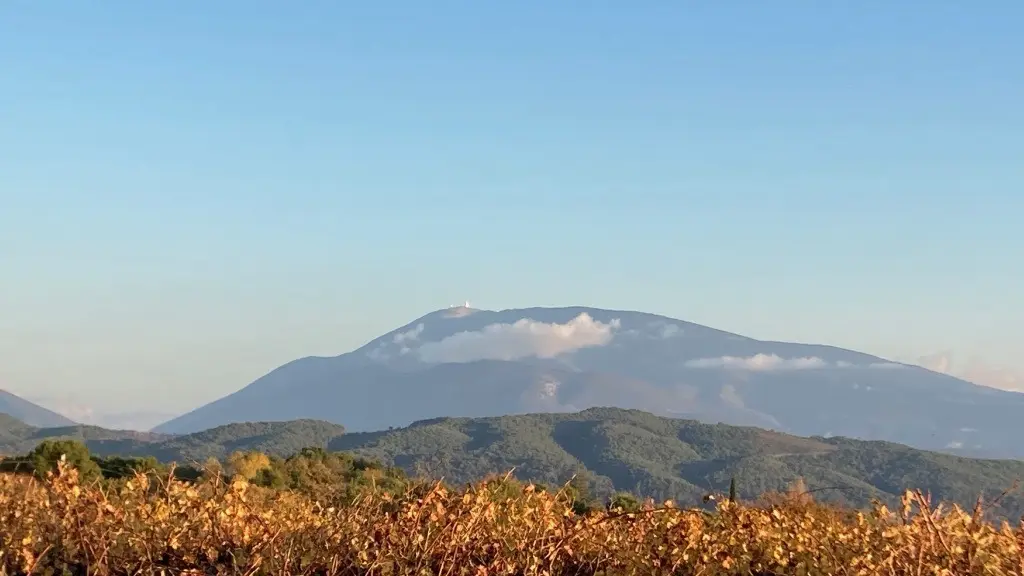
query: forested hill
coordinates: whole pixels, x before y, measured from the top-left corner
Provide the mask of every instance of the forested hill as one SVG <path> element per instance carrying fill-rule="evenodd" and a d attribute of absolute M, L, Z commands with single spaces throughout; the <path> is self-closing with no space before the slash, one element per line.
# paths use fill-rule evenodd
<path fill-rule="evenodd" d="M 608 494 L 615 490 L 696 503 L 709 492 L 726 490 L 731 478 L 736 477 L 740 497 L 753 497 L 770 490 L 784 490 L 800 477 L 819 498 L 866 506 L 873 497 L 892 501 L 908 487 L 931 491 L 935 498 L 972 506 L 980 492 L 992 498 L 1024 476 L 1024 462 L 1009 460 L 981 460 L 918 450 L 892 443 L 860 441 L 842 438 L 801 438 L 756 428 L 705 424 L 690 420 L 669 419 L 634 410 L 597 408 L 575 413 L 514 415 L 490 418 L 439 418 L 388 431 L 346 434 L 341 426 L 313 420 L 234 424 L 182 436 L 113 431 L 90 427 L 39 429 L 0 416 L 0 454 L 23 454 L 45 438 L 74 438 L 83 441 L 94 455 L 152 456 L 161 461 L 200 462 L 210 457 L 223 458 L 236 451 L 257 451 L 276 456 L 288 456 L 307 446 L 350 452 L 405 469 L 408 473 L 441 477 L 458 484 L 515 468 L 516 477 L 553 484 L 578 475 L 588 480 L 595 494 Z M 1003 499 L 1003 512 L 1010 517 L 1024 513 L 1024 502 L 1017 493 Z"/>

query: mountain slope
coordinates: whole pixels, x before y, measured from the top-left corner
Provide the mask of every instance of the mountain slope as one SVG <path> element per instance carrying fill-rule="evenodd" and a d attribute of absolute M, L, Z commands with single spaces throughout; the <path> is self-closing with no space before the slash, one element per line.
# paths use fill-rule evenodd
<path fill-rule="evenodd" d="M 570 412 L 597 406 L 616 406 L 713 422 L 764 427 L 799 435 L 836 435 L 898 442 L 933 450 L 957 449 L 966 454 L 1024 458 L 1024 446 L 1015 440 L 1024 434 L 1024 395 L 986 388 L 917 367 L 897 364 L 866 354 L 829 346 L 763 341 L 648 313 L 573 307 L 491 311 L 462 308 L 435 311 L 341 356 L 304 358 L 282 366 L 235 393 L 154 428 L 161 433 L 186 433 L 232 422 L 309 418 L 343 423 L 351 430 L 374 430 L 439 416 L 475 417 L 536 412 Z"/>
<path fill-rule="evenodd" d="M 981 490 L 993 497 L 1024 477 L 1024 462 L 970 459 L 946 454 L 922 451 L 898 444 L 835 438 L 802 438 L 756 428 L 706 424 L 691 420 L 669 419 L 638 411 L 598 408 L 570 414 L 534 414 L 482 419 L 438 419 L 387 432 L 346 434 L 328 444 L 332 450 L 348 450 L 414 471 L 424 471 L 460 482 L 519 466 L 517 476 L 553 483 L 563 482 L 574 473 L 585 472 L 600 492 L 626 490 L 693 503 L 710 490 L 726 491 L 730 478 L 736 476 L 742 496 L 753 497 L 770 490 L 783 490 L 798 477 L 803 477 L 811 489 L 833 486 L 842 489 L 821 492 L 821 497 L 865 504 L 875 497 L 893 501 L 908 487 L 931 490 L 936 497 L 971 505 Z M 1006 512 L 1024 512 L 1024 502 L 1017 496 L 1008 498 Z"/>
<path fill-rule="evenodd" d="M 662 418 L 649 413 L 611 408 L 597 408 L 575 413 L 549 413 L 483 418 L 437 418 L 394 430 L 344 434 L 341 427 L 323 422 L 305 421 L 234 424 L 180 437 L 163 437 L 87 429 L 80 432 L 90 450 L 99 455 L 154 456 L 163 461 L 189 462 L 224 456 L 235 450 L 258 450 L 285 457 L 308 445 L 353 452 L 409 471 L 462 483 L 514 469 L 517 477 L 559 485 L 576 474 L 588 479 L 594 493 L 607 496 L 614 490 L 627 490 L 694 506 L 709 491 L 726 491 L 730 478 L 736 477 L 742 497 L 752 498 L 771 490 L 783 490 L 800 476 L 820 499 L 845 501 L 854 505 L 867 505 L 873 497 L 894 503 L 905 488 L 930 490 L 936 498 L 970 506 L 981 491 L 993 497 L 1024 476 L 1024 462 L 971 459 L 917 450 L 903 445 L 838 438 L 802 438 L 756 428 L 706 424 L 691 420 Z M 41 430 L 23 427 L 12 446 L 24 452 L 41 439 L 69 429 Z M 1012 493 L 998 511 L 1010 517 L 1024 513 L 1024 500 Z"/>
<path fill-rule="evenodd" d="M 72 420 L 52 411 L 32 403 L 6 391 L 0 389 L 0 414 L 6 414 L 32 426 L 66 426 L 75 424 Z"/>
<path fill-rule="evenodd" d="M 45 439 L 73 439 L 85 443 L 92 453 L 102 456 L 152 456 L 163 462 L 201 462 L 209 458 L 223 458 L 237 450 L 255 450 L 284 457 L 310 446 L 326 447 L 330 440 L 344 433 L 344 426 L 321 421 L 299 420 L 284 422 L 260 422 L 227 425 L 182 436 L 124 430 L 109 430 L 93 426 L 76 425 L 69 427 L 37 428 L 0 414 L 0 455 L 25 454 Z"/>

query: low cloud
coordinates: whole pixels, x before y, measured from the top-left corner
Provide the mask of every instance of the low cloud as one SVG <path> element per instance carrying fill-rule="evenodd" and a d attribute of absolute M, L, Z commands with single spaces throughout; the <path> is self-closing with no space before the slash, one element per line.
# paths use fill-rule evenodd
<path fill-rule="evenodd" d="M 650 322 L 650 327 L 654 330 L 654 334 L 661 339 L 667 339 L 682 335 L 684 330 L 678 324 L 670 323 L 663 321 Z"/>
<path fill-rule="evenodd" d="M 628 329 L 617 333 L 618 335 L 633 338 L 644 337 L 650 339 L 669 339 L 684 335 L 684 330 L 680 325 L 660 320 L 647 323 L 645 331 L 635 328 Z"/>
<path fill-rule="evenodd" d="M 704 358 L 687 361 L 686 366 L 692 368 L 723 368 L 756 371 L 791 370 L 812 369 L 827 367 L 827 362 L 817 357 L 785 358 L 775 355 L 758 354 L 750 357 L 741 357 L 725 356 L 714 358 Z"/>
<path fill-rule="evenodd" d="M 386 349 L 387 344 L 382 342 L 376 347 L 365 353 L 371 359 L 377 361 L 387 361 L 390 357 Z"/>
<path fill-rule="evenodd" d="M 915 364 L 932 371 L 949 375 L 979 385 L 1009 391 L 1024 392 L 1024 374 L 1010 369 L 999 367 L 993 367 L 978 359 L 973 359 L 964 368 L 958 368 L 954 360 L 954 354 L 950 351 L 942 351 L 920 357 L 916 360 Z"/>
<path fill-rule="evenodd" d="M 393 342 L 397 344 L 418 340 L 425 327 L 424 323 L 420 323 L 413 328 L 407 331 L 398 333 L 393 337 Z"/>
<path fill-rule="evenodd" d="M 943 351 L 927 355 L 917 358 L 915 363 L 924 368 L 940 373 L 949 374 L 952 368 L 952 353 L 948 351 Z"/>
<path fill-rule="evenodd" d="M 742 397 L 736 389 L 735 386 L 727 384 L 727 385 L 722 386 L 720 393 L 720 398 L 727 404 L 735 408 L 745 408 L 745 404 Z"/>
<path fill-rule="evenodd" d="M 614 331 L 621 325 L 617 318 L 606 324 L 595 320 L 585 312 L 565 324 L 546 323 L 523 319 L 511 324 L 491 324 L 478 331 L 460 332 L 437 342 L 424 343 L 416 350 L 421 360 L 432 363 L 462 363 L 488 359 L 495 360 L 513 360 L 529 357 L 550 358 L 565 353 L 588 347 L 604 346 L 612 340 Z"/>
<path fill-rule="evenodd" d="M 809 357 L 783 358 L 775 354 L 757 354 L 749 357 L 743 357 L 725 356 L 713 358 L 703 358 L 689 361 L 684 364 L 691 368 L 718 368 L 755 371 L 795 370 L 830 368 L 857 369 L 861 368 L 874 369 L 889 369 L 904 368 L 901 364 L 889 362 L 883 362 L 860 365 L 844 361 L 830 363 L 819 357 Z"/>

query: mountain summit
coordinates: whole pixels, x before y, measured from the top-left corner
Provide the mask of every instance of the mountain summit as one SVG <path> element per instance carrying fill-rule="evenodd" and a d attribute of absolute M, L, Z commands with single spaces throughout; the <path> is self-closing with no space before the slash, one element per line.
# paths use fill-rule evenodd
<path fill-rule="evenodd" d="M 664 415 L 767 428 L 803 436 L 843 436 L 899 442 L 922 448 L 989 456 L 1024 457 L 1024 450 L 1016 440 L 1024 430 L 1024 395 L 987 388 L 932 371 L 830 346 L 763 341 L 655 314 L 580 307 L 518 309 L 495 311 L 456 307 L 434 311 L 339 357 L 306 357 L 280 367 L 238 391 L 154 428 L 159 433 L 187 433 L 235 422 L 310 418 L 343 424 L 352 431 L 377 430 L 441 416 L 481 417 L 534 412 L 568 412 L 603 406 L 638 409 Z"/>

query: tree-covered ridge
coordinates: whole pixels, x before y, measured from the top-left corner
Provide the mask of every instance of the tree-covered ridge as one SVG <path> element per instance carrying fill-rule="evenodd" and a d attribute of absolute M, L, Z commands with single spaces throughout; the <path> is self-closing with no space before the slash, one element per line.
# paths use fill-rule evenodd
<path fill-rule="evenodd" d="M 697 503 L 710 492 L 726 493 L 733 478 L 740 498 L 754 498 L 766 492 L 785 490 L 800 479 L 819 499 L 866 507 L 874 498 L 894 503 L 907 487 L 931 491 L 935 498 L 971 506 L 980 492 L 993 499 L 1024 475 L 1024 462 L 972 459 L 913 449 L 902 445 L 837 438 L 802 438 L 756 428 L 706 424 L 690 420 L 664 418 L 633 410 L 598 408 L 575 413 L 514 415 L 490 418 L 439 418 L 396 429 L 370 433 L 345 434 L 341 426 L 311 420 L 227 425 L 190 435 L 119 437 L 117 432 L 91 430 L 80 438 L 95 457 L 148 456 L 161 462 L 202 463 L 212 458 L 227 463 L 235 453 L 259 452 L 269 460 L 259 482 L 270 485 L 295 485 L 294 476 L 283 464 L 305 449 L 320 449 L 325 454 L 346 453 L 345 459 L 364 464 L 339 464 L 370 471 L 365 479 L 373 480 L 375 466 L 462 484 L 511 470 L 516 478 L 558 486 L 573 477 L 597 497 L 606 498 L 620 490 L 647 497 Z M 51 430 L 14 427 L 0 428 L 6 454 L 25 454 L 50 435 Z M 1024 500 L 1011 493 L 999 505 L 1003 514 L 1012 518 L 1024 513 Z M 334 477 L 314 465 L 321 479 Z"/>
<path fill-rule="evenodd" d="M 326 447 L 328 441 L 344 432 L 344 426 L 313 420 L 298 420 L 286 422 L 264 422 L 231 424 L 187 435 L 178 436 L 148 432 L 112 430 L 83 425 L 54 428 L 37 428 L 26 425 L 4 414 L 0 414 L 0 455 L 25 454 L 45 439 L 72 439 L 84 442 L 94 455 L 151 456 L 162 462 L 200 462 L 210 458 L 224 458 L 232 452 L 258 450 L 272 455 L 287 456 L 311 446 Z"/>

